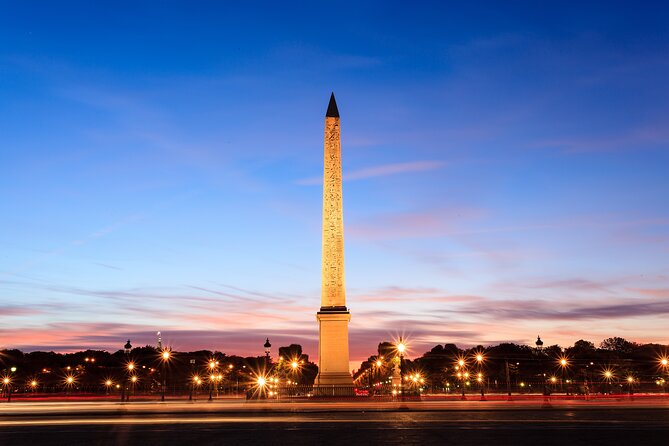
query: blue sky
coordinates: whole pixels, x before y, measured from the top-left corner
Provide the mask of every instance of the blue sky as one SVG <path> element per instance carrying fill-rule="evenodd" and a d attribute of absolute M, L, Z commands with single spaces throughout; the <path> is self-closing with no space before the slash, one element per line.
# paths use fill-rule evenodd
<path fill-rule="evenodd" d="M 330 92 L 335 91 L 342 118 L 347 292 L 352 315 L 351 348 L 354 361 L 374 353 L 377 343 L 400 333 L 410 336 L 416 354 L 438 343 L 487 344 L 503 341 L 529 342 L 540 333 L 547 343 L 568 345 L 581 338 L 596 341 L 615 335 L 638 341 L 668 342 L 665 320 L 669 309 L 669 107 L 669 8 L 661 2 L 631 3 L 605 2 L 541 4 L 534 2 L 490 3 L 406 2 L 323 3 L 117 2 L 109 6 L 94 2 L 0 2 L 0 307 L 0 345 L 30 349 L 119 348 L 129 336 L 136 344 L 151 343 L 157 329 L 178 349 L 209 348 L 234 353 L 260 352 L 266 335 L 277 345 L 298 341 L 314 357 L 317 329 L 314 315 L 320 300 L 320 233 L 323 118 Z"/>

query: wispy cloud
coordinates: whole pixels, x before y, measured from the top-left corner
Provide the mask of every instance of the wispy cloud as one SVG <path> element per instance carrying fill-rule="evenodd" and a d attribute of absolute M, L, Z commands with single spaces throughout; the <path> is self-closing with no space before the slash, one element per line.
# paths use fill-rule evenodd
<path fill-rule="evenodd" d="M 435 209 L 412 211 L 397 212 L 378 214 L 360 221 L 349 223 L 347 227 L 347 233 L 353 237 L 368 240 L 380 240 L 410 238 L 436 237 L 458 232 L 460 227 L 463 223 L 481 219 L 488 212 L 484 209 L 468 208 L 458 208 L 456 209 Z"/>
<path fill-rule="evenodd" d="M 615 135 L 608 135 L 599 137 L 593 136 L 573 137 L 550 139 L 534 142 L 532 146 L 540 148 L 552 148 L 557 149 L 567 154 L 574 154 L 596 152 L 606 153 L 611 152 L 636 151 L 651 148 L 661 148 L 666 149 L 669 142 L 669 124 L 666 122 L 656 122 L 658 123 L 640 126 Z"/>
<path fill-rule="evenodd" d="M 580 299 L 576 301 L 562 301 L 557 303 L 547 300 L 537 299 L 489 300 L 483 302 L 479 301 L 474 305 L 463 306 L 441 311 L 448 313 L 463 315 L 474 315 L 480 318 L 492 318 L 499 321 L 538 320 L 559 320 L 572 321 L 625 318 L 643 316 L 656 316 L 669 314 L 669 301 L 663 300 L 654 300 L 637 298 L 615 299 Z"/>
<path fill-rule="evenodd" d="M 407 173 L 427 171 L 440 169 L 446 165 L 444 161 L 430 160 L 418 161 L 380 165 L 351 171 L 343 175 L 343 181 L 350 181 L 366 179 L 377 177 Z M 322 177 L 312 177 L 296 181 L 296 184 L 303 185 L 317 185 L 322 184 Z"/>
<path fill-rule="evenodd" d="M 442 290 L 434 288 L 409 288 L 393 286 L 379 289 L 364 293 L 349 292 L 349 296 L 355 301 L 360 302 L 429 302 L 442 303 L 471 302 L 484 300 L 484 297 L 471 295 L 451 295 L 447 294 Z"/>

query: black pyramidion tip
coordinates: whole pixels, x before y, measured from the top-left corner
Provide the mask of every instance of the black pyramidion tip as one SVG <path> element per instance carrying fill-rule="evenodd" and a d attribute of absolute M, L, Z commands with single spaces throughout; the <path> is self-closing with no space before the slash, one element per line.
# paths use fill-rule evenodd
<path fill-rule="evenodd" d="M 326 114 L 326 117 L 339 117 L 339 114 L 336 102 L 334 95 L 332 92 L 331 96 Z"/>

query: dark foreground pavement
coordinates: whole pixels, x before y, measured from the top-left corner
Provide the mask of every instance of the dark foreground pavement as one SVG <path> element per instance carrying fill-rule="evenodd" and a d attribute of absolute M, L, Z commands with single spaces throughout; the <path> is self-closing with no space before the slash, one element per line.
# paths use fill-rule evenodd
<path fill-rule="evenodd" d="M 412 405 L 407 408 L 390 405 L 381 405 L 357 408 L 353 405 L 339 405 L 328 411 L 328 405 L 306 406 L 294 405 L 275 407 L 252 405 L 241 408 L 230 408 L 222 404 L 185 406 L 155 405 L 145 408 L 109 408 L 102 410 L 70 410 L 58 405 L 41 410 L 30 406 L 0 411 L 0 445 L 198 445 L 285 445 L 289 446 L 342 444 L 397 445 L 561 445 L 669 445 L 669 409 L 666 404 L 585 406 L 581 405 L 476 405 L 472 404 L 444 405 Z"/>

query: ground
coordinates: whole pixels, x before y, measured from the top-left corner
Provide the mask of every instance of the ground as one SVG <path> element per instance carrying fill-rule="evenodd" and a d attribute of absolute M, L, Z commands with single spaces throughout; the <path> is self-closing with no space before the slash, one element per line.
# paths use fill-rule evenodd
<path fill-rule="evenodd" d="M 275 444 L 288 445 L 366 444 L 373 445 L 517 445 L 669 445 L 669 398 L 629 400 L 581 401 L 558 400 L 546 402 L 542 399 L 515 401 L 430 401 L 401 403 L 395 402 L 347 402 L 293 403 L 229 401 L 224 400 L 191 402 L 178 401 L 121 403 L 115 402 L 17 402 L 0 404 L 0 445 L 179 445 Z"/>

